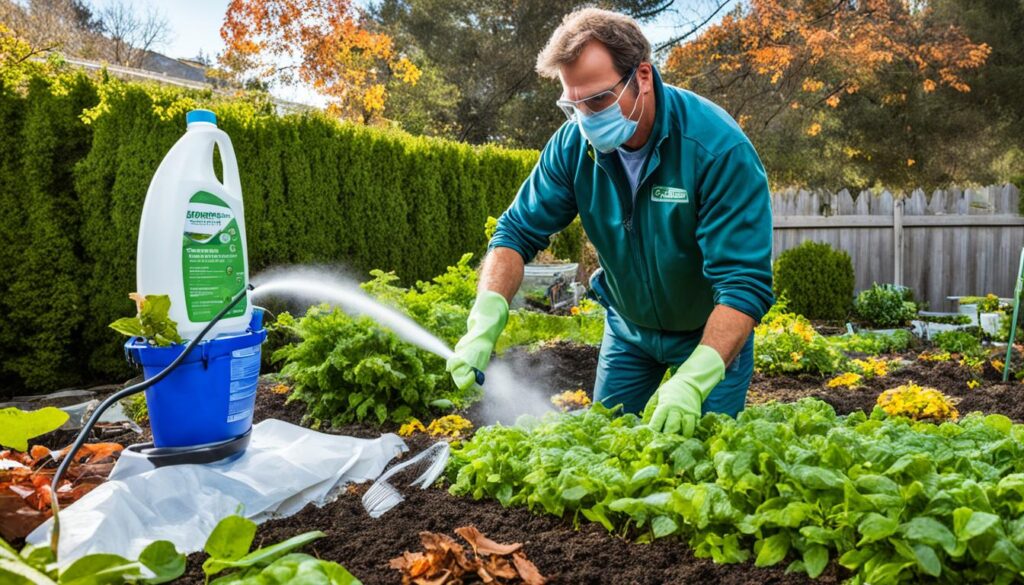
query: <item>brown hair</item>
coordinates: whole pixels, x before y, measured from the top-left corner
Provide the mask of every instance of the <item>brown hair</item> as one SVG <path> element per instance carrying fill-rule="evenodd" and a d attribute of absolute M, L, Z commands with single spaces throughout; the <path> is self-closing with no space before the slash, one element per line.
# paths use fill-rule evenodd
<path fill-rule="evenodd" d="M 585 8 L 566 15 L 537 58 L 536 69 L 539 74 L 548 78 L 557 78 L 559 74 L 559 67 L 576 60 L 587 43 L 593 39 L 606 46 L 611 54 L 614 66 L 619 74 L 624 75 L 631 69 L 651 59 L 651 47 L 636 21 L 630 17 L 616 12 L 594 8 Z"/>

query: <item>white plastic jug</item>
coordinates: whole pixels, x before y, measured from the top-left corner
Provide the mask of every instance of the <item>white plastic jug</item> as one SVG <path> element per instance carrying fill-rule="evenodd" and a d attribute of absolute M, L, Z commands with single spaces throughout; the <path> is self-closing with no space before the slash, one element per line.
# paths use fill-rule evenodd
<path fill-rule="evenodd" d="M 212 319 L 249 281 L 242 193 L 236 159 L 229 136 L 217 128 L 214 112 L 194 109 L 186 114 L 187 130 L 167 154 L 156 171 L 148 190 L 142 213 L 137 252 L 137 291 L 142 294 L 168 294 L 171 300 L 170 317 L 177 322 L 179 334 L 186 340 L 195 337 Z M 252 308 L 246 297 L 236 305 L 204 338 L 211 339 L 219 334 L 244 332 L 249 324 Z M 219 149 L 223 170 L 223 183 L 217 179 L 214 168 L 214 145 Z"/>

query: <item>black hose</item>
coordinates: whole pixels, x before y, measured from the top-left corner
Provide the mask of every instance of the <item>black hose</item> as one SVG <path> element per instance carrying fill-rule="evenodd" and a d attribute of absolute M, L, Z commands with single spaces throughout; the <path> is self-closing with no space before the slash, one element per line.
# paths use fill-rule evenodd
<path fill-rule="evenodd" d="M 95 410 L 83 427 L 69 451 L 60 462 L 51 483 L 51 506 L 53 513 L 53 527 L 50 546 L 55 558 L 58 552 L 57 547 L 59 539 L 59 506 L 57 494 L 57 490 L 60 480 L 103 412 L 113 404 L 126 397 L 145 390 L 162 380 L 174 370 L 190 353 L 194 348 L 212 328 L 218 322 L 254 288 L 250 283 L 245 287 L 202 329 L 200 333 L 187 344 L 181 354 L 156 375 L 139 383 L 119 391 L 106 398 Z"/>

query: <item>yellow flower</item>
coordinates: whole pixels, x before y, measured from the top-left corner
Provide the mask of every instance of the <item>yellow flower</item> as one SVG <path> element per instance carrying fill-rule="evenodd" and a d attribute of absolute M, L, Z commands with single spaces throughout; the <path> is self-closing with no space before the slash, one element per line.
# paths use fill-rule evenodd
<path fill-rule="evenodd" d="M 820 123 L 815 122 L 810 125 L 805 131 L 807 135 L 812 137 L 818 135 L 822 128 Z"/>
<path fill-rule="evenodd" d="M 851 362 L 858 371 L 866 377 L 885 377 L 889 372 L 889 363 L 887 360 L 870 357 L 865 360 L 856 359 Z"/>
<path fill-rule="evenodd" d="M 551 397 L 551 402 L 562 411 L 568 411 L 586 408 L 591 404 L 591 400 L 583 389 L 578 389 L 574 391 L 566 391 Z"/>
<path fill-rule="evenodd" d="M 903 416 L 917 420 L 928 419 L 937 421 L 948 420 L 957 420 L 959 414 L 952 402 L 949 398 L 936 389 L 923 387 L 911 382 L 904 385 L 884 391 L 878 398 L 876 404 L 891 416 Z"/>
<path fill-rule="evenodd" d="M 271 388 L 271 391 L 276 394 L 285 394 L 289 392 L 291 388 L 285 384 L 281 383 L 282 384 L 278 384 Z"/>
<path fill-rule="evenodd" d="M 573 306 L 570 310 L 571 315 L 576 316 L 578 316 L 581 312 L 580 308 L 577 306 Z"/>
<path fill-rule="evenodd" d="M 994 359 L 992 361 L 991 359 L 991 364 L 994 369 L 1001 372 L 1004 368 L 1005 364 L 1002 360 Z"/>
<path fill-rule="evenodd" d="M 461 437 L 464 431 L 471 429 L 473 425 L 469 420 L 459 415 L 447 415 L 433 420 L 428 426 L 426 430 L 431 436 L 442 436 L 456 439 Z"/>
<path fill-rule="evenodd" d="M 413 418 L 401 426 L 398 433 L 400 436 L 405 437 L 411 436 L 415 432 L 426 432 L 426 429 L 420 420 Z"/>
<path fill-rule="evenodd" d="M 862 375 L 852 372 L 848 372 L 839 375 L 828 381 L 826 385 L 830 388 L 843 387 L 849 388 L 858 385 L 862 379 Z"/>
<path fill-rule="evenodd" d="M 981 385 L 979 381 L 975 380 L 971 379 L 973 380 L 968 381 L 967 385 L 969 389 L 973 389 L 977 388 Z"/>
<path fill-rule="evenodd" d="M 801 360 L 803 356 L 802 352 L 795 352 L 795 351 L 790 353 L 790 358 L 793 363 L 797 363 Z"/>

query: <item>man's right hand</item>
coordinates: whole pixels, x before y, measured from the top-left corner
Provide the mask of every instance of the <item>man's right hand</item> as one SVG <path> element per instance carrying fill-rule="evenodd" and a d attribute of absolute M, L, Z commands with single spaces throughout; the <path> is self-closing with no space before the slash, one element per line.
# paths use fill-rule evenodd
<path fill-rule="evenodd" d="M 454 347 L 454 355 L 447 360 L 447 369 L 459 390 L 468 390 L 476 381 L 476 370 L 483 371 L 486 367 L 494 350 L 497 339 L 507 323 L 509 307 L 505 297 L 498 293 L 483 289 L 478 294 L 467 321 L 467 332 Z"/>

